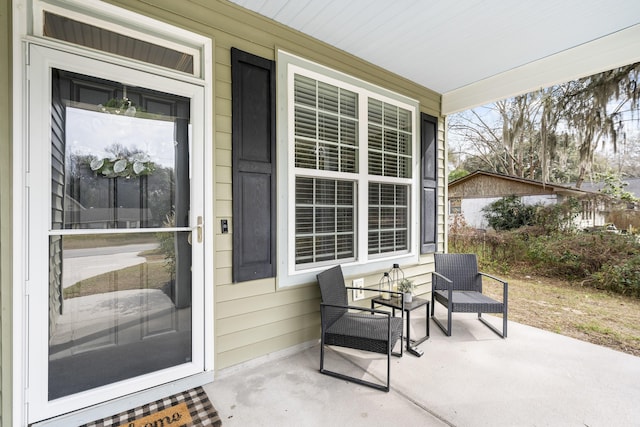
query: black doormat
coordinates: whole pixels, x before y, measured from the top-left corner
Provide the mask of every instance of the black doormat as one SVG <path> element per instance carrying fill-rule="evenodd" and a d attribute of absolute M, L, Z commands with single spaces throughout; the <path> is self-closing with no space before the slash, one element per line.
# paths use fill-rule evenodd
<path fill-rule="evenodd" d="M 216 410 L 211 403 L 202 387 L 198 387 L 124 412 L 119 414 L 86 424 L 80 427 L 143 427 L 147 426 L 180 427 L 221 426 L 222 422 Z"/>

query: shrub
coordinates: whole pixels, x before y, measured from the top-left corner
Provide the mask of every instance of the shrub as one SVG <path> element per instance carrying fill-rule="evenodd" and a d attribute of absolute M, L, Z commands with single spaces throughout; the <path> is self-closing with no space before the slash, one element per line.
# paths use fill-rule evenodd
<path fill-rule="evenodd" d="M 622 264 L 606 264 L 597 272 L 592 276 L 595 287 L 602 289 L 609 290 L 622 294 L 633 295 L 631 296 L 640 297 L 640 256 L 636 255 Z"/>
<path fill-rule="evenodd" d="M 534 217 L 534 223 L 544 229 L 548 233 L 562 232 L 569 231 L 573 231 L 577 228 L 574 219 L 581 213 L 581 205 L 577 199 L 570 198 L 561 203 L 557 203 L 545 206 L 541 205 L 537 207 Z"/>
<path fill-rule="evenodd" d="M 609 233 L 574 233 L 560 232 L 547 234 L 543 226 L 531 226 L 509 231 L 480 233 L 476 232 L 456 236 L 457 245 L 449 245 L 449 252 L 469 252 L 477 254 L 481 268 L 502 273 L 519 272 L 576 281 L 582 284 L 623 294 L 640 297 L 640 248 L 634 236 Z"/>
<path fill-rule="evenodd" d="M 175 233 L 171 232 L 160 232 L 155 234 L 159 242 L 159 250 L 165 257 L 165 267 L 173 279 L 175 277 L 176 267 L 175 246 L 174 237 Z M 172 212 L 166 215 L 163 225 L 166 227 L 175 227 L 175 213 Z"/>
<path fill-rule="evenodd" d="M 510 230 L 529 225 L 533 225 L 536 211 L 536 206 L 523 204 L 519 197 L 513 195 L 499 199 L 482 209 L 489 226 L 495 230 L 499 231 L 504 230 Z"/>

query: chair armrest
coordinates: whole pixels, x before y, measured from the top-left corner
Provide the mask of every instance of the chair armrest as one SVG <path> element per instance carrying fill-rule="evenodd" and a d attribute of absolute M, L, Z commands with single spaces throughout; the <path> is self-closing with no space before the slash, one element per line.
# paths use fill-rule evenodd
<path fill-rule="evenodd" d="M 489 274 L 481 272 L 479 272 L 480 275 L 494 280 L 498 282 L 503 284 L 503 301 L 506 301 L 508 290 L 508 282 L 506 281 Z"/>
<path fill-rule="evenodd" d="M 448 300 L 451 304 L 453 293 L 453 281 L 445 276 L 441 274 L 434 271 L 433 273 L 432 271 L 432 293 L 436 290 L 435 287 L 435 281 L 433 277 L 433 276 L 437 276 L 445 281 L 445 285 L 447 289 L 448 293 Z"/>
<path fill-rule="evenodd" d="M 479 272 L 479 274 L 485 277 L 487 277 L 496 281 L 503 283 L 508 283 L 504 280 L 489 274 L 481 272 Z"/>
<path fill-rule="evenodd" d="M 401 302 L 403 313 L 403 317 L 404 315 L 404 303 L 403 294 L 402 292 L 392 291 L 384 291 L 387 293 L 391 294 L 395 294 L 396 298 L 397 296 Z M 361 288 L 355 287 L 345 286 L 346 289 L 351 290 L 359 290 L 373 292 L 379 293 L 380 291 L 379 289 L 367 288 Z"/>
<path fill-rule="evenodd" d="M 359 311 L 367 312 L 373 314 L 380 314 L 385 316 L 390 317 L 391 314 L 387 311 L 358 306 L 354 306 L 346 305 L 347 306 L 332 304 L 320 303 L 321 308 L 324 307 L 338 308 L 343 309 Z"/>
<path fill-rule="evenodd" d="M 441 274 L 436 272 L 432 272 L 432 275 L 434 275 L 441 278 L 446 281 L 446 282 L 450 284 L 453 283 L 452 280 L 449 279 L 445 276 Z"/>
<path fill-rule="evenodd" d="M 441 274 L 436 272 L 432 272 L 432 291 L 436 290 L 435 289 L 435 285 L 436 281 L 434 280 L 433 276 L 436 276 L 442 279 L 446 282 L 445 284 L 450 291 L 452 289 L 451 285 L 453 284 L 453 281 Z"/>

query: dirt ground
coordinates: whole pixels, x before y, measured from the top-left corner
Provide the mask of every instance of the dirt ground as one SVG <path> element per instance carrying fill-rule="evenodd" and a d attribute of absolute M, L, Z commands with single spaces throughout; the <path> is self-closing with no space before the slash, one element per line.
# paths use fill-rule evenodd
<path fill-rule="evenodd" d="M 631 354 L 640 357 L 640 299 L 618 295 L 550 278 L 521 275 L 512 277 L 501 276 L 509 282 L 508 313 L 511 320 Z M 496 296 L 501 295 L 501 286 L 491 285 L 487 282 L 484 287 L 486 293 Z"/>

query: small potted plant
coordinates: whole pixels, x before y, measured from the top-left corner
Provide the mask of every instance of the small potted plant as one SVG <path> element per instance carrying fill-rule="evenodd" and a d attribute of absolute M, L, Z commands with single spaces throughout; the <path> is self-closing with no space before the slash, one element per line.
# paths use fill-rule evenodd
<path fill-rule="evenodd" d="M 415 284 L 411 280 L 407 279 L 402 279 L 399 283 L 397 288 L 399 292 L 403 292 L 403 298 L 405 303 L 409 303 L 412 302 L 412 294 L 415 288 Z"/>

